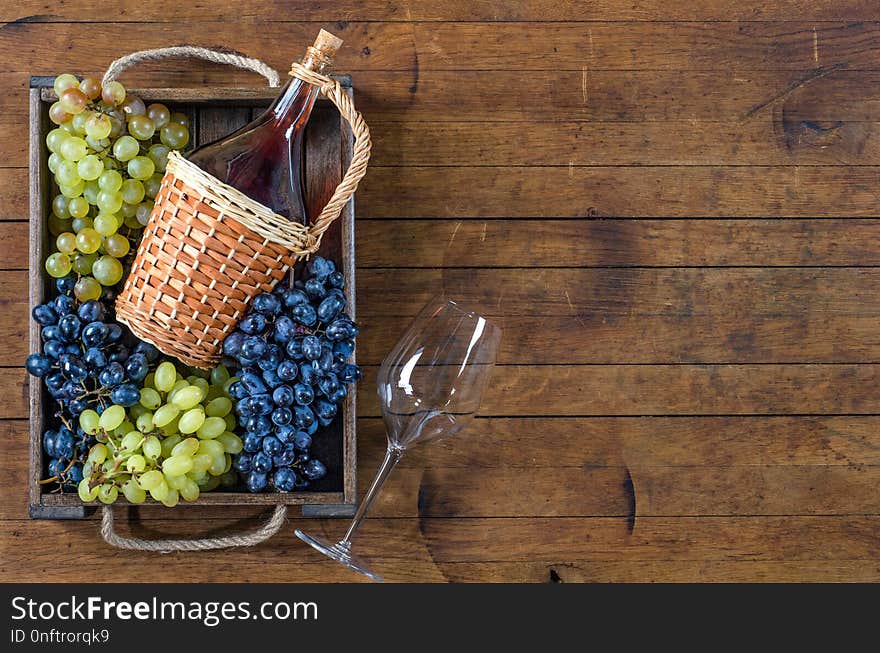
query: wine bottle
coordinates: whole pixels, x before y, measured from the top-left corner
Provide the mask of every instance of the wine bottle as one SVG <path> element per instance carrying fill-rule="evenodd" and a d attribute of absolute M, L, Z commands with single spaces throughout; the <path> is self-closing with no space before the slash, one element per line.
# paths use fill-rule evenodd
<path fill-rule="evenodd" d="M 306 224 L 308 219 L 304 205 L 302 186 L 302 139 L 306 125 L 320 89 L 292 76 L 270 107 L 252 122 L 224 137 L 194 149 L 187 158 L 205 171 L 290 220 Z M 312 46 L 308 48 L 300 63 L 305 67 L 322 74 L 327 74 L 331 67 L 333 57 L 343 41 L 322 29 Z"/>

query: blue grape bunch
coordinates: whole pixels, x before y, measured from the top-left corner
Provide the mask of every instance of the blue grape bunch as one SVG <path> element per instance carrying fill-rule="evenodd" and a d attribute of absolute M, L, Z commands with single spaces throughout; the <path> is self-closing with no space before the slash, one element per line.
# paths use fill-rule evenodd
<path fill-rule="evenodd" d="M 354 350 L 358 328 L 345 312 L 344 276 L 329 259 L 314 257 L 306 268 L 304 277 L 295 281 L 292 288 L 285 279 L 273 292 L 256 296 L 248 313 L 224 342 L 223 353 L 240 367 L 239 380 L 229 388 L 240 422 L 244 425 L 243 450 L 234 460 L 234 468 L 243 475 L 250 492 L 261 492 L 271 485 L 281 492 L 304 489 L 327 474 L 325 464 L 310 454 L 313 438 L 320 427 L 330 425 L 349 391 L 348 386 L 361 378 L 361 368 L 348 362 Z"/>
<path fill-rule="evenodd" d="M 68 276 L 55 280 L 59 294 L 53 300 L 37 306 L 32 310 L 32 318 L 41 325 L 42 351 L 28 356 L 25 366 L 29 373 L 43 380 L 48 392 L 58 403 L 57 417 L 61 427 L 47 429 L 42 435 L 42 446 L 48 458 L 48 476 L 65 487 L 75 486 L 82 478 L 82 460 L 95 440 L 78 426 L 78 417 L 86 408 L 101 413 L 110 403 L 130 407 L 140 400 L 140 383 L 150 371 L 150 366 L 158 360 L 160 352 L 152 345 L 139 341 L 132 348 L 127 344 L 133 340 L 119 324 L 106 319 L 110 313 L 100 300 L 91 300 L 80 303 L 72 296 L 76 277 Z"/>

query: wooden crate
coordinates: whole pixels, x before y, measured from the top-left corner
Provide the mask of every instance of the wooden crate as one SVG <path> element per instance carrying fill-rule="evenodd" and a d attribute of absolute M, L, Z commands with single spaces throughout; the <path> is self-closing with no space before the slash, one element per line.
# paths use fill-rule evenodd
<path fill-rule="evenodd" d="M 301 505 L 304 516 L 347 516 L 353 514 L 356 486 L 356 392 L 351 392 L 335 422 L 316 439 L 312 451 L 327 465 L 328 475 L 307 492 L 261 493 L 215 491 L 202 494 L 195 503 L 180 502 L 177 508 L 189 505 Z M 55 98 L 52 77 L 32 77 L 30 88 L 30 306 L 39 304 L 55 290 L 43 269 L 48 243 L 46 220 L 51 205 L 53 179 L 47 165 L 46 135 L 53 127 L 48 118 L 48 109 Z M 147 102 L 161 102 L 188 115 L 191 122 L 191 146 L 211 141 L 245 124 L 267 107 L 277 93 L 277 89 L 259 88 L 169 89 L 149 88 L 129 90 Z M 306 207 L 309 215 L 316 215 L 327 201 L 344 173 L 352 156 L 353 138 L 349 127 L 329 101 L 320 98 L 310 119 L 304 141 Z M 40 440 L 44 425 L 52 417 L 54 401 L 44 389 L 42 380 L 30 377 L 30 517 L 38 519 L 68 519 L 86 517 L 94 508 L 81 502 L 76 492 L 60 494 L 45 491 L 38 481 L 44 475 L 45 463 Z M 355 317 L 354 204 L 352 199 L 336 222 L 324 236 L 320 254 L 337 261 L 346 276 L 346 294 L 350 316 Z M 30 319 L 30 351 L 39 351 L 41 344 L 39 325 Z M 352 95 L 351 78 L 339 75 L 340 84 Z"/>

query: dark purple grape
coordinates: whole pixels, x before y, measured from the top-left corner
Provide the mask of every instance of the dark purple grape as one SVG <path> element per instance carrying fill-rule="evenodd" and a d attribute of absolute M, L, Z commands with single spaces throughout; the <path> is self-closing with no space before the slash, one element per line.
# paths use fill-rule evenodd
<path fill-rule="evenodd" d="M 297 289 L 291 289 L 284 292 L 283 299 L 284 305 L 288 308 L 293 308 L 296 306 L 309 303 L 309 298 L 305 293 Z"/>
<path fill-rule="evenodd" d="M 52 365 L 51 359 L 47 355 L 34 353 L 28 356 L 26 360 L 26 368 L 29 373 L 36 377 L 41 378 L 45 376 L 50 372 Z"/>
<path fill-rule="evenodd" d="M 35 321 L 42 326 L 46 326 L 55 325 L 58 321 L 58 315 L 53 305 L 51 304 L 43 304 L 35 307 L 32 311 L 32 316 Z"/>
<path fill-rule="evenodd" d="M 267 325 L 266 318 L 259 313 L 251 313 L 244 317 L 239 324 L 239 329 L 246 334 L 254 336 L 262 334 L 266 329 Z"/>
<path fill-rule="evenodd" d="M 58 328 L 62 339 L 68 341 L 73 341 L 79 338 L 82 325 L 82 321 L 73 313 L 63 315 L 58 322 Z M 61 299 L 62 297 L 56 298 Z"/>
<path fill-rule="evenodd" d="M 254 298 L 253 303 L 253 310 L 264 315 L 277 315 L 280 311 L 281 307 L 281 303 L 275 295 L 267 293 L 261 293 Z"/>
<path fill-rule="evenodd" d="M 262 450 L 269 455 L 273 456 L 280 452 L 283 446 L 280 440 L 274 436 L 270 435 L 263 438 L 262 445 Z M 269 471 L 268 469 L 259 471 Z"/>
<path fill-rule="evenodd" d="M 239 331 L 235 331 L 225 338 L 222 348 L 225 355 L 232 358 L 237 358 L 241 352 L 243 343 L 245 339 L 245 335 Z"/>
<path fill-rule="evenodd" d="M 290 492 L 296 487 L 297 479 L 296 473 L 288 467 L 281 466 L 276 472 L 273 477 L 273 483 L 277 490 L 284 492 Z"/>
<path fill-rule="evenodd" d="M 326 467 L 317 459 L 310 460 L 304 465 L 303 472 L 308 479 L 313 481 L 318 480 L 326 475 Z"/>
<path fill-rule="evenodd" d="M 298 374 L 298 367 L 295 362 L 288 360 L 281 360 L 276 371 L 278 378 L 282 380 L 282 382 L 291 381 L 295 380 Z"/>
<path fill-rule="evenodd" d="M 276 405 L 281 407 L 293 405 L 294 401 L 294 393 L 291 387 L 287 385 L 279 385 L 273 392 L 273 400 Z"/>
<path fill-rule="evenodd" d="M 267 485 L 267 474 L 255 471 L 251 471 L 247 476 L 246 484 L 249 491 L 256 493 L 265 489 Z"/>
<path fill-rule="evenodd" d="M 104 306 L 99 302 L 95 300 L 88 300 L 80 305 L 77 310 L 77 314 L 83 323 L 98 322 L 103 320 L 105 313 Z"/>

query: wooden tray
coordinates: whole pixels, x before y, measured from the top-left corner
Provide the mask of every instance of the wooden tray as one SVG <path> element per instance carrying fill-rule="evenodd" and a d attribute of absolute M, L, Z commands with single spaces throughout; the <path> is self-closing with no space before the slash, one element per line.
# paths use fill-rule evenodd
<path fill-rule="evenodd" d="M 356 489 L 356 392 L 350 392 L 340 415 L 313 445 L 313 451 L 327 466 L 329 473 L 308 492 L 262 493 L 215 491 L 202 494 L 195 503 L 179 502 L 178 507 L 190 505 L 302 505 L 303 516 L 348 516 L 353 513 Z M 192 141 L 189 147 L 214 140 L 245 124 L 267 107 L 277 94 L 277 88 L 234 88 L 170 89 L 129 89 L 146 102 L 161 102 L 190 116 Z M 46 218 L 51 205 L 53 179 L 47 167 L 48 154 L 44 137 L 53 127 L 48 118 L 48 110 L 55 97 L 52 87 L 54 77 L 32 77 L 30 84 L 30 307 L 40 304 L 54 287 L 43 270 L 48 237 Z M 353 138 L 349 127 L 328 100 L 318 99 L 309 122 L 304 140 L 306 206 L 309 215 L 317 215 L 339 182 L 352 156 Z M 44 425 L 52 416 L 54 401 L 43 388 L 42 380 L 30 376 L 30 460 L 29 515 L 35 519 L 62 519 L 83 518 L 95 509 L 82 502 L 75 492 L 60 494 L 47 491 L 37 482 L 43 477 L 45 467 L 41 442 Z M 346 276 L 346 294 L 350 316 L 355 316 L 354 205 L 353 199 L 325 236 L 319 253 L 336 261 Z M 29 351 L 39 351 L 41 345 L 39 325 L 29 318 Z M 338 76 L 341 85 L 352 95 L 351 77 Z M 125 504 L 121 496 L 116 504 Z"/>

